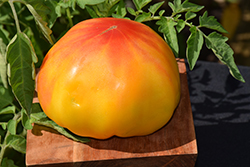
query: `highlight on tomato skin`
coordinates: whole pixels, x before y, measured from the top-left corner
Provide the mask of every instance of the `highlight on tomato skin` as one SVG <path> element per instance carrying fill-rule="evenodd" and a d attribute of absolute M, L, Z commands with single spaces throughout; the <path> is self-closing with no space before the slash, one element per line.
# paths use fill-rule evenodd
<path fill-rule="evenodd" d="M 59 125 L 68 129 L 78 135 L 86 137 L 91 137 L 99 139 L 106 139 L 113 136 L 127 137 L 148 135 L 163 127 L 170 119 L 180 100 L 180 81 L 178 67 L 174 56 L 171 50 L 167 44 L 159 35 L 146 25 L 133 21 L 125 19 L 109 18 L 99 18 L 82 21 L 73 27 L 53 46 L 47 54 L 40 69 L 37 79 L 37 90 L 40 103 L 46 115 Z"/>

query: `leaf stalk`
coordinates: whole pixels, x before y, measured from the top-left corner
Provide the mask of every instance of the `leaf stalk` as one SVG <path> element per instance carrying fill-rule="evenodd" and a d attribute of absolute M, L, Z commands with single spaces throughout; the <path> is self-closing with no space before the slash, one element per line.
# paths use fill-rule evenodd
<path fill-rule="evenodd" d="M 14 18 L 16 26 L 17 32 L 20 33 L 21 33 L 21 31 L 18 18 L 17 15 L 14 5 L 13 0 L 10 0 L 8 1 L 12 11 Z"/>

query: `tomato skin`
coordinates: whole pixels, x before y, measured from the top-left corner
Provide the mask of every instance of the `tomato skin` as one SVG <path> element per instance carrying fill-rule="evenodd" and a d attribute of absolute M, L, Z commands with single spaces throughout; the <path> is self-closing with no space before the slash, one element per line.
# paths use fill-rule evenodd
<path fill-rule="evenodd" d="M 155 32 L 146 25 L 133 21 L 124 19 L 108 18 L 100 18 L 83 21 L 79 23 L 70 29 L 50 50 L 47 54 L 40 69 L 37 79 L 37 89 L 39 101 L 46 115 L 59 125 L 68 129 L 77 135 L 102 139 L 106 139 L 114 135 L 122 137 L 126 137 L 147 135 L 152 133 L 164 126 L 170 119 L 179 102 L 180 96 L 180 82 L 178 68 L 175 58 L 171 50 L 164 40 Z"/>

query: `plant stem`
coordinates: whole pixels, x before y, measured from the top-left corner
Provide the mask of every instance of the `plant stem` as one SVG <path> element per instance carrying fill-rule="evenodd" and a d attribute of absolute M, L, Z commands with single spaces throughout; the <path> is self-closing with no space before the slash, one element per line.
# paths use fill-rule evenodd
<path fill-rule="evenodd" d="M 9 146 L 7 143 L 7 139 L 10 134 L 11 136 L 11 134 L 7 129 L 6 135 L 5 135 L 3 143 L 1 144 L 0 159 L 0 166 L 1 166 L 3 158 L 6 148 L 10 147 Z M 17 120 L 17 124 L 16 125 L 20 122 L 22 117 L 21 116 L 21 112 L 18 112 L 18 113 L 14 115 L 13 120 Z"/>
<path fill-rule="evenodd" d="M 9 0 L 8 2 L 9 2 L 11 8 L 14 18 L 16 26 L 17 32 L 20 33 L 21 31 L 18 19 L 17 15 L 13 2 L 13 0 Z"/>
<path fill-rule="evenodd" d="M 143 21 L 144 22 L 155 20 L 160 20 L 162 18 L 159 16 L 155 16 L 151 17 Z"/>
<path fill-rule="evenodd" d="M 69 23 L 70 27 L 73 27 L 73 22 L 71 16 L 70 9 L 68 7 L 66 10 L 68 21 L 69 19 Z"/>
<path fill-rule="evenodd" d="M 7 129 L 7 132 L 5 136 L 3 144 L 1 145 L 0 158 L 0 166 L 1 166 L 3 158 L 5 151 L 6 148 L 8 147 L 7 142 L 7 138 L 10 134 L 10 133 Z"/>

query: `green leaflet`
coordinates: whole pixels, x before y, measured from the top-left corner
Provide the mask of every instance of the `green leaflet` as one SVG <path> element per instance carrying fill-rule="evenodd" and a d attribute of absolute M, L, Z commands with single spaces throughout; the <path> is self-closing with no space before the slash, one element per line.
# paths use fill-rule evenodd
<path fill-rule="evenodd" d="M 4 109 L 0 110 L 0 115 L 5 114 L 15 114 L 15 106 L 10 106 L 6 107 Z"/>
<path fill-rule="evenodd" d="M 125 7 L 123 10 L 122 4 L 122 2 L 118 3 L 120 1 L 118 0 L 112 0 L 108 1 L 104 1 L 103 3 L 99 3 L 94 5 L 89 5 L 87 9 L 87 10 L 91 16 L 91 17 L 96 18 L 96 16 L 99 17 L 108 17 L 112 15 L 117 16 L 115 17 L 121 18 L 124 13 Z M 120 7 L 122 10 L 118 11 Z M 114 13 L 115 11 L 116 13 L 116 14 Z"/>
<path fill-rule="evenodd" d="M 175 13 L 179 13 L 179 10 L 180 12 L 182 7 L 181 4 L 181 0 L 174 0 L 172 4 L 172 2 L 169 2 L 168 4 L 172 10 L 174 14 Z"/>
<path fill-rule="evenodd" d="M 23 108 L 21 111 L 22 123 L 23 127 L 28 130 L 32 129 L 33 127 L 31 123 L 31 118 L 30 120 L 25 110 Z"/>
<path fill-rule="evenodd" d="M 192 12 L 188 11 L 185 15 L 185 19 L 188 20 L 190 20 L 196 17 L 196 14 Z"/>
<path fill-rule="evenodd" d="M 151 17 L 151 14 L 149 13 L 143 12 L 142 14 L 138 15 L 135 19 L 135 21 L 140 22 L 142 22 L 146 20 Z"/>
<path fill-rule="evenodd" d="M 152 14 L 153 16 L 159 8 L 166 2 L 164 1 L 160 2 L 159 2 L 149 7 L 149 10 Z"/>
<path fill-rule="evenodd" d="M 28 0 L 24 0 L 26 3 L 26 5 L 29 4 L 32 6 L 37 13 L 42 19 L 43 20 L 48 23 L 48 27 L 51 28 L 54 24 L 56 20 L 60 15 L 60 14 L 56 12 L 56 7 L 58 3 L 57 0 Z"/>
<path fill-rule="evenodd" d="M 91 8 L 87 6 L 85 7 L 87 11 L 92 18 L 98 18 L 98 16 L 95 11 Z"/>
<path fill-rule="evenodd" d="M 91 141 L 88 138 L 84 137 L 78 136 L 66 130 L 62 127 L 58 125 L 53 121 L 48 118 L 42 110 L 40 104 L 38 103 L 36 103 L 32 105 L 32 110 L 31 117 L 32 123 L 45 126 L 51 128 L 55 130 L 61 134 L 67 137 L 68 138 L 72 139 L 72 140 L 84 143 Z"/>
<path fill-rule="evenodd" d="M 127 13 L 124 1 L 125 0 L 121 0 L 118 5 L 116 11 L 116 13 L 112 13 L 112 17 L 117 18 L 124 18 L 125 17 Z"/>
<path fill-rule="evenodd" d="M 164 17 L 161 17 L 161 19 L 155 23 L 158 25 L 160 25 L 159 27 L 159 31 L 163 33 L 164 35 L 165 40 L 168 44 L 174 53 L 176 57 L 178 57 L 179 49 L 177 35 L 174 25 L 175 26 L 178 24 L 171 19 L 168 19 Z"/>
<path fill-rule="evenodd" d="M 204 6 L 202 6 L 192 3 L 188 2 L 188 0 L 187 0 L 183 2 L 182 5 L 182 10 L 180 11 L 184 12 L 188 11 L 193 12 L 199 12 L 202 8 L 203 10 Z"/>
<path fill-rule="evenodd" d="M 133 2 L 137 10 L 140 10 L 145 6 L 153 0 L 133 0 Z"/>
<path fill-rule="evenodd" d="M 47 119 L 47 115 L 45 114 L 41 108 L 40 104 L 38 103 L 33 103 L 32 106 L 31 115 L 30 113 L 31 122 L 34 123 L 35 121 L 39 121 L 43 119 Z"/>
<path fill-rule="evenodd" d="M 232 76 L 241 81 L 242 82 L 246 82 L 240 73 L 239 70 L 234 61 L 233 53 L 234 55 L 234 53 L 232 49 L 226 42 L 228 39 L 227 37 L 224 37 L 216 32 L 214 32 L 205 37 L 206 45 L 209 49 L 211 49 L 221 62 L 227 65 Z"/>
<path fill-rule="evenodd" d="M 39 121 L 35 121 L 34 123 L 36 124 L 45 126 L 51 128 L 55 130 L 66 137 L 71 139 L 75 141 L 85 143 L 90 141 L 88 138 L 84 137 L 78 136 L 69 132 L 65 129 L 62 127 L 58 125 L 53 121 L 47 118 L 45 119 L 43 119 Z"/>
<path fill-rule="evenodd" d="M 3 130 L 6 130 L 7 126 L 7 123 L 5 122 L 0 122 L 0 124 Z M 1 140 L 1 136 L 0 138 Z"/>
<path fill-rule="evenodd" d="M 51 35 L 52 31 L 51 30 L 47 25 L 48 23 L 43 20 L 43 19 L 30 4 L 26 4 L 26 6 L 29 10 L 30 12 L 33 16 L 36 22 L 43 34 L 45 38 L 49 41 L 52 46 L 54 43 L 50 35 Z"/>
<path fill-rule="evenodd" d="M 60 17 L 62 16 L 62 10 L 60 9 L 64 8 L 62 9 L 73 8 L 71 9 L 75 10 L 76 1 L 75 3 L 76 0 L 64 1 L 66 0 L 60 0 L 57 4 L 55 8 L 55 12 L 59 18 Z"/>
<path fill-rule="evenodd" d="M 173 15 L 175 15 L 175 14 L 189 11 L 192 12 L 197 12 L 204 8 L 204 6 L 201 6 L 188 2 L 188 0 L 186 0 L 182 3 L 181 4 L 181 0 L 174 0 L 173 4 L 172 2 L 170 2 L 168 3 L 173 12 Z"/>
<path fill-rule="evenodd" d="M 38 34 L 35 34 L 30 27 L 28 27 L 23 31 L 27 36 L 27 37 L 30 42 L 31 50 L 33 51 L 33 55 L 34 63 L 36 63 L 36 67 L 39 68 L 42 63 L 42 61 L 44 57 L 43 48 L 42 48 L 44 44 L 44 43 L 39 43 L 39 42 L 35 36 L 37 35 L 38 37 Z M 45 44 L 46 44 L 48 43 L 46 41 L 43 42 L 46 42 Z"/>
<path fill-rule="evenodd" d="M 128 12 L 132 15 L 135 16 L 136 16 L 136 13 L 134 9 L 129 7 L 127 7 Z"/>
<path fill-rule="evenodd" d="M 0 110 L 7 106 L 8 105 L 12 104 L 12 102 L 14 98 L 9 90 L 4 87 L 0 85 Z"/>
<path fill-rule="evenodd" d="M 10 134 L 15 135 L 16 133 L 16 131 L 17 121 L 13 119 L 10 119 L 7 124 L 7 128 L 10 133 Z"/>
<path fill-rule="evenodd" d="M 163 16 L 163 15 L 165 12 L 165 10 L 160 10 L 159 12 L 159 16 Z"/>
<path fill-rule="evenodd" d="M 26 152 L 26 139 L 24 137 L 17 135 L 9 135 L 7 138 L 7 145 L 11 146 L 11 147 L 17 151 L 25 154 Z"/>
<path fill-rule="evenodd" d="M 3 159 L 1 166 L 2 164 L 2 167 L 19 167 L 15 165 L 13 160 L 9 159 L 6 157 Z"/>
<path fill-rule="evenodd" d="M 180 33 L 183 29 L 185 26 L 185 21 L 181 19 L 179 19 L 177 23 L 176 28 L 177 32 Z"/>
<path fill-rule="evenodd" d="M 105 0 L 76 0 L 77 4 L 83 9 L 84 9 L 86 5 L 95 5 L 105 2 Z"/>
<path fill-rule="evenodd" d="M 7 68 L 6 55 L 5 57 L 6 51 L 6 46 L 1 37 L 0 38 L 0 83 L 2 83 L 6 89 L 7 87 L 8 89 L 7 74 Z"/>
<path fill-rule="evenodd" d="M 202 48 L 204 41 L 202 33 L 195 27 L 191 27 L 190 30 L 191 34 L 188 39 L 187 42 L 187 47 L 186 54 L 189 65 L 191 70 L 193 69 L 199 56 L 201 48 Z"/>
<path fill-rule="evenodd" d="M 2 26 L 0 22 L 0 39 L 2 39 L 2 41 L 6 46 L 9 42 L 9 32 L 4 29 L 3 24 Z"/>
<path fill-rule="evenodd" d="M 24 33 L 17 33 L 7 47 L 7 61 L 9 69 L 8 73 L 9 77 L 9 82 L 12 88 L 12 90 L 18 101 L 22 107 L 23 108 L 28 112 L 28 115 L 30 113 L 33 96 L 35 81 L 33 80 L 34 76 L 33 74 L 34 72 L 34 60 L 32 51 L 30 45 L 30 41 L 29 41 Z"/>
<path fill-rule="evenodd" d="M 209 14 L 206 12 L 208 11 L 204 12 L 203 16 L 200 16 L 199 18 L 200 26 L 203 27 L 204 27 L 218 31 L 222 33 L 228 33 L 222 26 L 219 22 L 217 22 L 216 18 L 213 16 L 208 16 L 210 17 L 206 16 Z"/>

